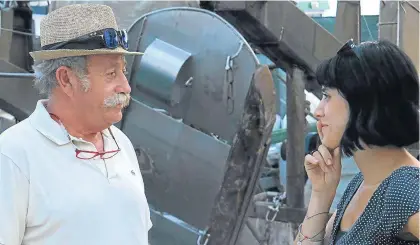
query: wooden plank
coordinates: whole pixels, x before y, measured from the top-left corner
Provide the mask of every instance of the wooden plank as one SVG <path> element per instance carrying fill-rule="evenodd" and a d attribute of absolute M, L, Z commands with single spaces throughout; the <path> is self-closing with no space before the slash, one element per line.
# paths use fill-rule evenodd
<path fill-rule="evenodd" d="M 304 147 L 305 131 L 305 94 L 304 90 L 305 84 L 303 71 L 296 67 L 292 68 L 294 69 L 289 70 L 287 78 L 287 121 L 288 129 L 287 133 L 288 143 L 291 147 L 287 147 L 287 184 L 286 188 L 287 198 L 287 206 L 295 208 L 304 208 L 304 186 L 305 182 L 304 177 L 305 172 L 303 163 L 305 151 Z"/>

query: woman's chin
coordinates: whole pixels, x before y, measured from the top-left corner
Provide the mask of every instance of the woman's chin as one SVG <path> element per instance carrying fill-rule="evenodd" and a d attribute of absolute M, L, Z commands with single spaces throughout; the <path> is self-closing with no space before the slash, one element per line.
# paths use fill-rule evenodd
<path fill-rule="evenodd" d="M 333 150 L 337 148 L 338 146 L 339 148 L 340 142 L 338 142 L 334 140 L 330 140 L 327 138 L 325 138 L 321 140 L 322 145 L 323 145 L 329 149 L 329 150 Z"/>

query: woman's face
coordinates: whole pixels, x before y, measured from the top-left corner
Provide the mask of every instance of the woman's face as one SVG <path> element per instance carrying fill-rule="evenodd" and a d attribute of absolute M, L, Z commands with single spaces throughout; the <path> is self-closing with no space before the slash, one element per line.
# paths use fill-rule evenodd
<path fill-rule="evenodd" d="M 327 88 L 323 90 L 323 97 L 315 111 L 314 115 L 318 119 L 317 126 L 318 131 L 321 141 L 323 145 L 330 149 L 334 149 L 339 146 L 342 138 L 346 129 L 347 123 L 349 119 L 349 108 L 348 103 L 342 96 L 337 89 L 331 89 Z"/>

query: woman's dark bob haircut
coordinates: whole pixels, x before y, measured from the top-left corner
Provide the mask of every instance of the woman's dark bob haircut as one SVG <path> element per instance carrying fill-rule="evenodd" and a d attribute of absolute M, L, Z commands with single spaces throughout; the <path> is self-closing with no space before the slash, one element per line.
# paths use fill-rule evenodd
<path fill-rule="evenodd" d="M 352 156 L 357 149 L 363 150 L 361 141 L 370 146 L 381 146 L 402 147 L 407 146 L 419 141 L 419 81 L 418 74 L 410 58 L 394 44 L 388 41 L 382 40 L 375 42 L 365 42 L 356 46 L 347 44 L 347 48 L 342 49 L 333 57 L 321 63 L 318 67 L 316 73 L 316 78 L 319 84 L 325 88 L 337 89 L 349 104 L 350 114 L 348 125 L 341 142 L 342 151 L 347 156 Z"/>

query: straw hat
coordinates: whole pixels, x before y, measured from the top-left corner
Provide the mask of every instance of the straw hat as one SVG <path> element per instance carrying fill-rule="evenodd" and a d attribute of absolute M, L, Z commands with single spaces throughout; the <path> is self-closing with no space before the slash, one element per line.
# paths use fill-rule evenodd
<path fill-rule="evenodd" d="M 102 48 L 98 49 L 69 49 L 41 50 L 45 46 L 70 40 L 90 33 L 108 28 L 112 28 L 118 31 L 118 28 L 114 14 L 111 8 L 105 5 L 93 4 L 76 4 L 62 7 L 50 12 L 41 22 L 40 29 L 41 51 L 29 52 L 33 59 L 37 61 L 53 59 L 72 56 L 81 56 L 97 54 L 117 54 L 140 55 L 144 53 L 136 52 L 130 52 L 120 47 L 113 49 Z"/>

